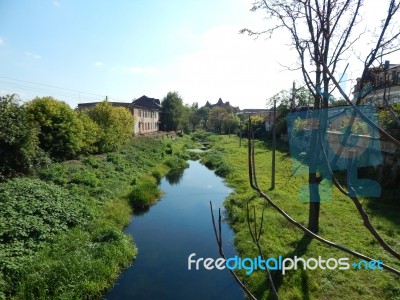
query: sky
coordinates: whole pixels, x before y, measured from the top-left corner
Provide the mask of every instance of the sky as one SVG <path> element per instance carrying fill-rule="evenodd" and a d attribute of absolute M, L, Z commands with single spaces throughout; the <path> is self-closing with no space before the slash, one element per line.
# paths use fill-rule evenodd
<path fill-rule="evenodd" d="M 78 103 L 100 101 L 107 96 L 110 101 L 129 102 L 144 95 L 162 100 L 169 91 L 177 91 L 188 105 L 197 101 L 201 107 L 208 101 L 215 103 L 219 98 L 241 108 L 266 108 L 266 100 L 283 89 L 290 89 L 294 79 L 299 86 L 301 82 L 299 72 L 289 71 L 281 65 L 291 65 L 297 60 L 284 35 L 279 34 L 270 39 L 249 37 L 238 33 L 241 28 L 263 29 L 266 25 L 262 13 L 250 12 L 253 0 L 134 0 L 130 1 L 58 0 L 0 0 L 0 95 L 17 93 L 23 101 L 28 101 L 37 96 L 52 96 L 67 103 L 74 109 Z M 375 12 L 374 2 L 371 0 L 370 12 Z"/>

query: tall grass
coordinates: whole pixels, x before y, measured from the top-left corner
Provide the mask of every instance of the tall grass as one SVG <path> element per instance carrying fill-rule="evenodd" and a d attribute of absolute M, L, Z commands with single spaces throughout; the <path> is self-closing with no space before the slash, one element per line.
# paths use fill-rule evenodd
<path fill-rule="evenodd" d="M 223 136 L 210 152 L 206 153 L 203 162 L 215 168 L 221 168 L 229 170 L 225 175 L 225 181 L 235 190 L 224 203 L 227 210 L 228 218 L 235 232 L 235 245 L 241 257 L 258 257 L 257 247 L 252 243 L 246 219 L 246 202 L 256 209 L 257 221 L 259 225 L 262 210 L 265 208 L 263 233 L 260 242 L 266 257 L 301 257 L 305 259 L 322 257 L 322 259 L 348 257 L 351 264 L 359 260 L 338 250 L 305 237 L 303 233 L 287 221 L 254 192 L 249 186 L 246 145 L 239 147 L 238 138 Z M 347 270 L 292 270 L 283 276 L 277 271 L 271 271 L 281 299 L 400 299 L 400 282 L 398 276 L 385 271 L 357 270 L 351 268 Z M 400 262 L 383 250 L 363 225 L 354 204 L 333 187 L 332 194 L 332 201 L 321 203 L 320 235 L 399 269 Z M 269 191 L 271 174 L 271 152 L 264 142 L 255 141 L 255 155 L 258 184 L 274 201 L 295 219 L 306 226 L 308 218 L 308 203 L 299 202 L 299 194 L 302 187 L 308 184 L 307 174 L 292 174 L 292 167 L 290 157 L 286 152 L 277 151 L 276 189 Z M 363 204 L 372 222 L 386 241 L 400 252 L 400 203 L 386 203 L 381 199 L 362 199 Z M 249 276 L 243 272 L 239 273 L 242 279 L 259 299 L 270 299 L 265 273 L 258 269 Z"/>
<path fill-rule="evenodd" d="M 139 183 L 135 185 L 129 195 L 129 199 L 131 204 L 133 208 L 138 208 L 140 209 L 153 204 L 161 197 L 161 191 L 153 178 L 147 177 L 143 177 Z"/>

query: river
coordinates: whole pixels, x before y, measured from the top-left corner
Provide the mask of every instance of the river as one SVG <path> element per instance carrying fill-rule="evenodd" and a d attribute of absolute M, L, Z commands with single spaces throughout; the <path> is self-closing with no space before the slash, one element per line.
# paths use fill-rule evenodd
<path fill-rule="evenodd" d="M 193 253 L 197 253 L 194 258 L 219 258 L 218 249 L 213 230 L 210 212 L 209 202 L 212 201 L 216 215 L 218 207 L 222 207 L 224 199 L 231 191 L 224 183 L 222 179 L 197 161 L 189 161 L 190 165 L 187 169 L 171 173 L 161 181 L 160 188 L 165 193 L 157 204 L 151 207 L 147 211 L 133 215 L 130 223 L 124 231 L 133 237 L 139 251 L 131 267 L 124 270 L 119 277 L 113 288 L 104 295 L 104 299 L 110 300 L 133 299 L 244 299 L 243 293 L 227 269 L 223 270 L 207 270 L 203 268 L 194 271 L 195 265 L 188 271 L 188 256 Z M 235 256 L 235 251 L 233 244 L 233 232 L 227 223 L 223 221 L 222 226 L 224 251 L 227 257 Z"/>

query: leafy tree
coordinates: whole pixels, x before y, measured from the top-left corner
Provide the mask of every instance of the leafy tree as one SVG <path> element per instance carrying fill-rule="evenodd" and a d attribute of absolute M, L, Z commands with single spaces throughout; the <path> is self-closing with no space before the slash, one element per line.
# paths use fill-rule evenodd
<path fill-rule="evenodd" d="M 254 135 L 254 138 L 264 138 L 266 135 L 265 121 L 263 117 L 261 116 L 255 115 L 250 117 L 251 122 Z M 243 135 L 246 136 L 248 135 L 248 131 L 249 118 L 245 119 L 243 126 Z"/>
<path fill-rule="evenodd" d="M 223 132 L 226 134 L 230 134 L 235 132 L 239 126 L 240 122 L 240 120 L 238 116 L 237 116 L 233 113 L 228 113 L 223 124 Z"/>
<path fill-rule="evenodd" d="M 125 144 L 132 134 L 134 123 L 134 117 L 126 108 L 120 107 L 114 107 L 106 101 L 102 102 L 97 104 L 94 108 L 90 109 L 86 112 L 90 119 L 95 122 L 100 130 L 98 131 L 94 125 L 86 124 L 86 130 L 91 131 L 98 134 L 98 140 L 90 145 L 100 153 L 113 151 Z"/>
<path fill-rule="evenodd" d="M 208 118 L 208 123 L 209 129 L 219 134 L 222 134 L 222 130 L 223 124 L 226 120 L 228 113 L 225 108 L 219 107 L 215 107 L 210 110 Z"/>
<path fill-rule="evenodd" d="M 76 158 L 81 151 L 83 145 L 82 141 L 85 139 L 83 126 L 76 112 L 69 107 L 66 103 L 57 100 L 52 97 L 38 97 L 24 105 L 27 115 L 29 120 L 39 128 L 38 138 L 39 136 L 39 146 L 51 156 L 57 160 L 62 160 Z"/>
<path fill-rule="evenodd" d="M 175 90 L 174 92 L 168 92 L 167 96 L 162 100 L 161 105 L 161 117 L 162 129 L 168 131 L 176 131 L 181 128 L 182 123 L 182 119 L 184 112 L 184 108 L 183 101 L 181 97 Z"/>
<path fill-rule="evenodd" d="M 198 104 L 197 102 L 194 102 L 190 108 L 190 112 L 188 117 L 189 119 L 189 123 L 191 124 L 193 132 L 200 124 L 202 119 L 199 113 Z"/>
<path fill-rule="evenodd" d="M 101 129 L 99 125 L 89 117 L 87 111 L 78 111 L 78 115 L 81 122 L 83 126 L 84 139 L 82 142 L 82 147 L 81 151 L 86 154 L 91 153 L 96 153 L 99 151 L 98 146 L 99 141 L 101 136 Z"/>
<path fill-rule="evenodd" d="M 18 95 L 15 94 L 11 95 L 7 95 L 0 98 L 0 181 L 6 179 L 4 178 L 13 177 L 22 174 L 27 174 L 33 169 L 38 152 L 38 143 L 37 128 L 30 123 L 25 112 L 24 108 L 19 105 Z"/>
<path fill-rule="evenodd" d="M 203 106 L 197 110 L 197 114 L 200 118 L 200 123 L 204 130 L 205 129 L 207 128 L 207 123 L 210 110 L 210 108 Z"/>

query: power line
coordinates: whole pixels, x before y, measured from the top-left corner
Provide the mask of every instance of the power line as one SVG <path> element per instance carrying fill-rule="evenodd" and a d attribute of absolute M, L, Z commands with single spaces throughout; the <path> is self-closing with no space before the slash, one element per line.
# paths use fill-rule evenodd
<path fill-rule="evenodd" d="M 56 86 L 35 82 L 17 79 L 5 76 L 0 76 L 0 79 L 4 79 L 0 82 L 0 86 L 10 87 L 20 89 L 23 91 L 27 91 L 45 93 L 58 96 L 72 98 L 76 101 L 81 102 L 82 98 L 87 99 L 91 101 L 98 101 L 106 98 L 106 96 L 91 92 L 85 92 L 68 88 Z M 131 102 L 131 100 L 122 99 L 118 99 L 112 96 L 108 98 L 114 101 L 125 102 Z"/>

